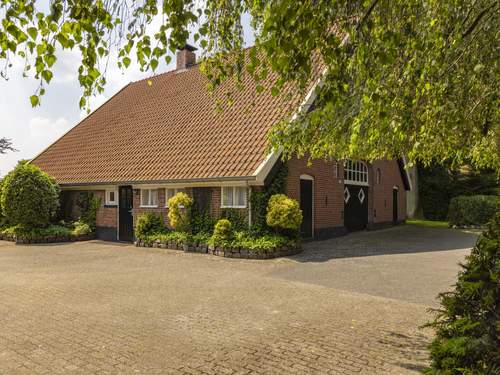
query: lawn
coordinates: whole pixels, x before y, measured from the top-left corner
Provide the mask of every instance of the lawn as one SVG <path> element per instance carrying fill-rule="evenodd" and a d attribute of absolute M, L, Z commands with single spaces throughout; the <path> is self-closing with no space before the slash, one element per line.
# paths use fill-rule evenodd
<path fill-rule="evenodd" d="M 426 220 L 413 219 L 409 220 L 406 220 L 406 223 L 410 225 L 417 225 L 425 227 L 440 228 L 449 228 L 449 223 L 445 221 L 436 221 Z"/>

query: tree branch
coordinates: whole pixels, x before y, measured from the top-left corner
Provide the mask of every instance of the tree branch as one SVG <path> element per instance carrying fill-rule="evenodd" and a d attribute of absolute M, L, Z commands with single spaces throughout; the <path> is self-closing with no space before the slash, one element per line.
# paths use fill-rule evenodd
<path fill-rule="evenodd" d="M 370 6 L 366 12 L 361 19 L 357 26 L 356 25 L 356 30 L 358 31 L 362 25 L 371 14 L 379 1 L 380 0 L 373 0 Z"/>
<path fill-rule="evenodd" d="M 462 35 L 462 38 L 464 38 L 471 34 L 485 15 L 499 3 L 496 1 L 488 7 L 484 9 L 478 14 L 476 18 L 469 27 Z"/>

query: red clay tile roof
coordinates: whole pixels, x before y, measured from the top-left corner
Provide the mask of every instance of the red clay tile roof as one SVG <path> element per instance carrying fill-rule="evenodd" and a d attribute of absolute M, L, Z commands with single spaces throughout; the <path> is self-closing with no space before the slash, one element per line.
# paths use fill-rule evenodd
<path fill-rule="evenodd" d="M 265 160 L 266 136 L 271 126 L 283 118 L 299 105 L 302 100 L 296 92 L 288 101 L 281 96 L 273 97 L 267 90 L 257 95 L 254 81 L 246 76 L 244 90 L 235 92 L 234 105 L 216 112 L 216 97 L 222 97 L 231 83 L 224 84 L 211 96 L 206 89 L 207 80 L 196 65 L 186 70 L 170 72 L 151 78 L 151 87 L 146 80 L 130 83 L 101 107 L 91 114 L 37 157 L 32 162 L 51 175 L 61 184 L 77 184 L 164 181 L 252 176 L 258 167 Z"/>

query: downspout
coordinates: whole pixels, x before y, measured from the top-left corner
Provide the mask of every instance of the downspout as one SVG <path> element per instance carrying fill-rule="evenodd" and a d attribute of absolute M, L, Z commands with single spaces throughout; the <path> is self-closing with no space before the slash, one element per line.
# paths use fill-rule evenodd
<path fill-rule="evenodd" d="M 248 225 L 249 229 L 251 228 L 252 224 L 252 207 L 251 202 L 252 190 L 247 181 L 248 200 Z"/>

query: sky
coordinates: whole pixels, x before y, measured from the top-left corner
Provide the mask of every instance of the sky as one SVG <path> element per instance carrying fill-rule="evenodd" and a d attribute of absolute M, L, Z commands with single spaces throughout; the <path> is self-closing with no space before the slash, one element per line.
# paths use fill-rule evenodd
<path fill-rule="evenodd" d="M 86 111 L 81 111 L 78 104 L 82 92 L 77 79 L 77 71 L 79 64 L 79 52 L 66 50 L 59 52 L 57 61 L 54 67 L 54 77 L 47 89 L 46 94 L 42 97 L 40 106 L 32 108 L 29 98 L 35 91 L 37 87 L 37 82 L 33 77 L 23 78 L 22 73 L 23 64 L 21 60 L 13 61 L 13 66 L 9 71 L 8 80 L 0 79 L 0 138 L 9 138 L 18 151 L 0 155 L 0 177 L 6 174 L 22 159 L 32 159 L 65 133 L 73 127 L 87 115 Z M 107 83 L 104 93 L 92 98 L 90 102 L 92 111 L 97 108 L 124 86 L 130 82 L 151 76 L 152 72 L 140 72 L 138 65 L 133 59 L 128 69 L 122 71 L 116 65 L 116 60 L 111 59 L 106 75 Z M 246 14 L 243 18 L 246 45 L 251 45 L 253 41 L 253 34 L 249 25 L 249 18 Z M 175 68 L 175 57 L 169 65 L 160 65 L 155 73 L 161 73 Z"/>

